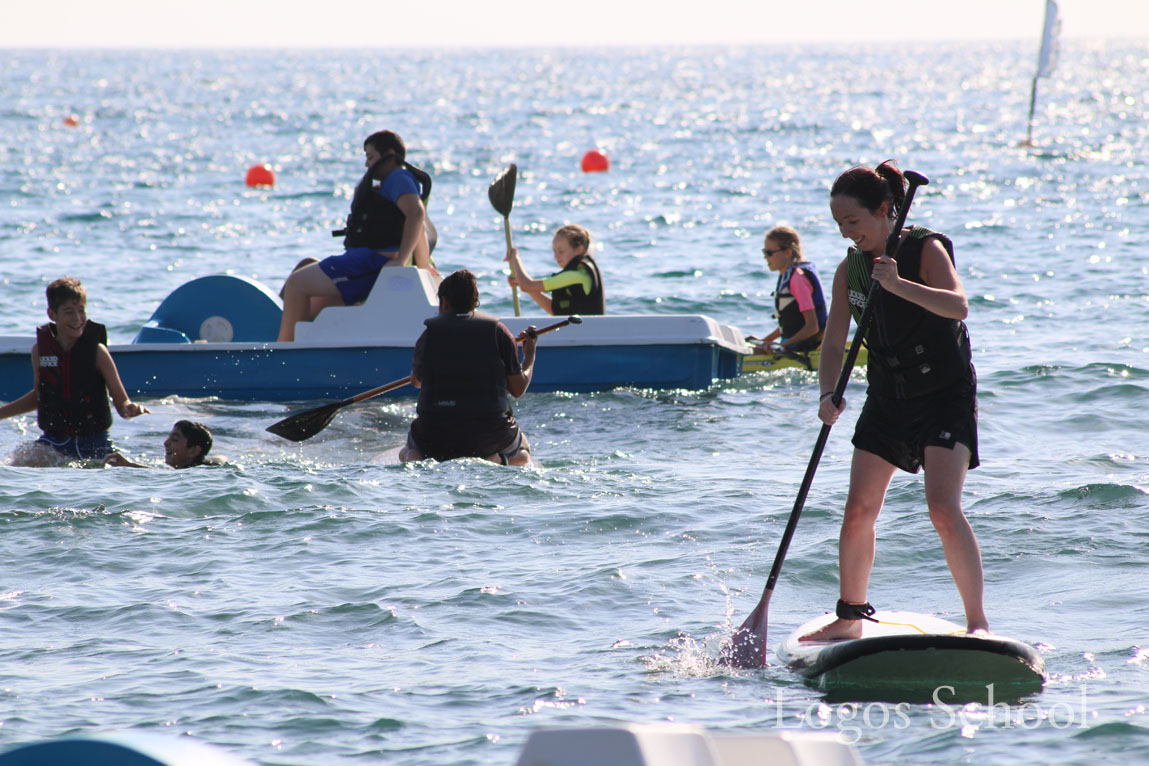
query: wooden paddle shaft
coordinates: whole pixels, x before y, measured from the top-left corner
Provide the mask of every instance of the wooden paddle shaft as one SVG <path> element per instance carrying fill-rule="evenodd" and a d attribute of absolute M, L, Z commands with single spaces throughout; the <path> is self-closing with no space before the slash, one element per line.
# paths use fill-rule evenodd
<path fill-rule="evenodd" d="M 512 237 L 509 216 L 504 216 L 504 221 L 505 235 L 508 253 L 512 245 Z M 512 292 L 514 308 L 515 317 L 521 316 L 519 298 L 518 286 L 512 286 Z"/>
<path fill-rule="evenodd" d="M 411 383 L 412 377 L 407 375 L 407 377 L 397 380 L 391 382 L 370 390 L 366 391 L 344 400 L 343 404 L 350 404 L 354 403 L 383 394 Z"/>

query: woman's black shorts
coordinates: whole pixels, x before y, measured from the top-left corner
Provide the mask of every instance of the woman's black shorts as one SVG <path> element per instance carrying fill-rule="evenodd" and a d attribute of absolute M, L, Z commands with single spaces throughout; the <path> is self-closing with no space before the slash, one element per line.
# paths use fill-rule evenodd
<path fill-rule="evenodd" d="M 977 438 L 977 407 L 976 386 L 964 384 L 922 397 L 901 400 L 869 394 L 857 422 L 852 442 L 856 448 L 875 454 L 901 469 L 913 473 L 918 472 L 924 461 L 924 449 L 930 445 L 951 449 L 957 443 L 964 444 L 971 452 L 969 469 L 979 466 Z"/>

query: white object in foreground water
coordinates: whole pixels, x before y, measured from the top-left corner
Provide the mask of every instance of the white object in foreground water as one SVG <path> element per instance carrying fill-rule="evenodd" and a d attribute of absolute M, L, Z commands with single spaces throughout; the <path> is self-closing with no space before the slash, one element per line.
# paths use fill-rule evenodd
<path fill-rule="evenodd" d="M 784 731 L 772 733 L 711 733 L 700 727 L 681 725 L 646 725 L 629 724 L 616 727 L 565 728 L 539 730 L 531 734 L 515 766 L 863 766 L 852 746 L 833 733 Z"/>

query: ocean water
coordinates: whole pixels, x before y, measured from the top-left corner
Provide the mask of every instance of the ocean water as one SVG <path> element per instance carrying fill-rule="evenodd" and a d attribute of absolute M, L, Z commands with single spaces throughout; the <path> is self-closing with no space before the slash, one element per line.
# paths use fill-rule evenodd
<path fill-rule="evenodd" d="M 169 425 L 184 416 L 209 423 L 229 466 L 191 471 L 0 468 L 0 748 L 65 735 L 127 729 L 191 735 L 264 764 L 510 764 L 536 727 L 674 721 L 725 731 L 840 730 L 868 764 L 1124 764 L 1149 761 L 1149 268 L 1149 62 L 1143 43 L 1066 43 L 1055 77 L 1041 81 L 1032 148 L 1022 148 L 1034 53 L 1032 42 L 891 47 L 533 51 L 0 52 L 0 334 L 28 333 L 44 319 L 44 285 L 67 273 L 89 288 L 89 314 L 125 343 L 169 291 L 195 276 L 228 271 L 278 286 L 299 257 L 328 255 L 362 169 L 361 139 L 378 128 L 397 129 L 436 182 L 429 210 L 440 231 L 439 268 L 475 271 L 486 311 L 510 315 L 501 223 L 485 188 L 509 161 L 521 168 L 511 225 L 531 273 L 550 273 L 550 232 L 565 221 L 585 224 L 597 240 L 611 312 L 701 312 L 758 334 L 770 329 L 773 280 L 759 254 L 764 230 L 783 221 L 800 229 L 808 257 L 828 276 L 846 250 L 828 213 L 828 186 L 842 169 L 891 157 L 929 176 L 910 219 L 951 234 L 967 295 L 980 386 L 982 466 L 966 481 L 966 510 L 982 544 L 991 627 L 1041 648 L 1051 677 L 1043 693 L 998 707 L 915 704 L 902 708 L 831 701 L 776 664 L 751 672 L 718 667 L 719 646 L 756 604 L 818 431 L 816 381 L 807 372 L 756 373 L 701 391 L 618 390 L 586 395 L 528 393 L 516 408 L 542 467 L 516 471 L 471 461 L 397 467 L 374 459 L 403 441 L 414 400 L 371 402 L 346 410 L 319 438 L 294 446 L 264 432 L 284 405 L 176 398 L 147 401 L 153 414 L 113 425 L 115 441 L 132 456 L 158 465 Z M 837 593 L 836 541 L 863 378 L 855 373 L 848 414 L 832 433 L 770 608 L 770 643 L 833 606 Z M 962 622 L 961 606 L 925 512 L 921 476 L 897 476 L 882 515 L 870 598 L 876 605 L 938 614 Z M 34 417 L 0 421 L 0 453 L 36 436 Z M 246 167 L 269 161 L 279 177 L 270 191 L 244 188 Z M 581 174 L 578 158 L 597 145 L 613 160 L 608 174 Z"/>

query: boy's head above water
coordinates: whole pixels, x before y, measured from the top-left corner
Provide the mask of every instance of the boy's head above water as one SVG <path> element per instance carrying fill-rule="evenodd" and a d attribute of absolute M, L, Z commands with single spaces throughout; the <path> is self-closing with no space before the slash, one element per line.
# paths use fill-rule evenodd
<path fill-rule="evenodd" d="M 185 468 L 199 465 L 203 463 L 212 446 L 212 435 L 209 429 L 201 423 L 185 420 L 176 422 L 164 443 L 165 453 L 165 461 L 171 468 Z"/>

